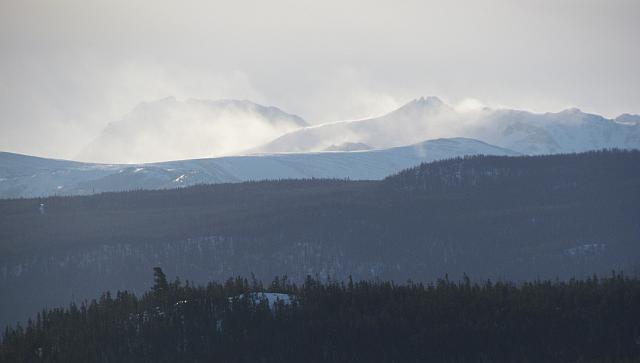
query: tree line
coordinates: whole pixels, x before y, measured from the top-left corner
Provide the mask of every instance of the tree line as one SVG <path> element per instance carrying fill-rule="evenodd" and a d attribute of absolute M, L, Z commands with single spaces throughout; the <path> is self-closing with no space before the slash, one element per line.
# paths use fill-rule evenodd
<path fill-rule="evenodd" d="M 343 362 L 592 362 L 637 361 L 640 357 L 640 280 L 618 273 L 602 278 L 573 279 L 566 281 L 540 280 L 519 284 L 497 281 L 473 282 L 467 277 L 455 282 L 446 277 L 429 284 L 409 282 L 401 284 L 383 281 L 322 281 L 312 276 L 297 284 L 282 276 L 265 285 L 253 278 L 235 278 L 200 286 L 178 280 L 168 281 L 162 269 L 155 268 L 153 288 L 140 296 L 124 291 L 103 294 L 99 299 L 76 305 L 42 311 L 25 325 L 6 328 L 0 344 L 0 361 L 7 362 Z M 267 301 L 260 292 L 276 292 L 290 295 L 290 301 Z"/>

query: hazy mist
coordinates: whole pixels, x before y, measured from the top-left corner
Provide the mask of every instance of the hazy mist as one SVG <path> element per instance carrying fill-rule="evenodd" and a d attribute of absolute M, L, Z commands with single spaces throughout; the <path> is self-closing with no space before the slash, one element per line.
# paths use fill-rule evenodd
<path fill-rule="evenodd" d="M 555 1 L 282 1 L 180 1 L 57 1 L 5 0 L 0 5 L 0 150 L 63 158 L 76 158 L 110 123 L 119 121 L 140 103 L 175 95 L 176 99 L 246 99 L 301 116 L 310 123 L 359 118 L 383 114 L 420 95 L 436 95 L 459 107 L 477 107 L 476 99 L 493 107 L 508 107 L 540 111 L 556 111 L 571 106 L 612 117 L 624 112 L 640 113 L 640 73 L 637 69 L 640 62 L 640 1 L 604 1 L 581 0 Z M 239 149 L 242 135 L 236 135 L 230 141 L 229 150 Z M 257 141 L 271 137 L 266 133 L 256 136 Z M 159 154 L 165 145 L 152 145 Z M 198 129 L 186 130 L 185 135 L 198 133 Z"/>

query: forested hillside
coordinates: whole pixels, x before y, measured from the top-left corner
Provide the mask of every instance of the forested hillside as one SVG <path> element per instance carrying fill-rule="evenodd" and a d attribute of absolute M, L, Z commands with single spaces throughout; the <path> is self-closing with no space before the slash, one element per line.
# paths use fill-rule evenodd
<path fill-rule="evenodd" d="M 518 282 L 538 278 L 563 279 L 608 274 L 614 269 L 634 276 L 640 269 L 640 151 L 604 151 L 579 154 L 527 157 L 470 157 L 425 164 L 380 181 L 294 180 L 199 186 L 173 190 L 106 193 L 93 196 L 0 200 L 0 324 L 17 321 L 41 309 L 97 296 L 104 290 L 128 290 L 141 293 L 148 284 L 146 274 L 154 266 L 162 266 L 168 274 L 201 283 L 241 275 L 267 280 L 285 274 L 295 281 L 301 281 L 308 275 L 335 278 L 432 281 L 446 274 L 457 280 L 466 274 L 479 281 L 488 278 Z"/>
<path fill-rule="evenodd" d="M 473 284 L 468 278 L 457 282 L 442 278 L 433 284 L 378 282 L 324 282 L 309 278 L 299 285 L 281 277 L 266 287 L 259 282 L 238 278 L 199 287 L 177 281 L 169 283 L 161 269 L 156 269 L 154 287 L 140 298 L 128 292 L 105 294 L 98 300 L 61 309 L 44 310 L 25 326 L 6 330 L 0 345 L 0 362 L 352 362 L 600 362 L 637 361 L 640 357 L 640 281 L 619 275 L 564 282 L 536 281 L 517 286 L 509 283 L 485 281 Z M 268 295 L 285 297 L 270 302 Z"/>

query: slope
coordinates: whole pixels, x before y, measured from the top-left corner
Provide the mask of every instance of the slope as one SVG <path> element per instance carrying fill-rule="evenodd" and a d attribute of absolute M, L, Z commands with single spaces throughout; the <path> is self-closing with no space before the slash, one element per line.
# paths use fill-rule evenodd
<path fill-rule="evenodd" d="M 196 186 L 180 189 L 101 194 L 89 196 L 0 200 L 0 322 L 31 314 L 45 305 L 51 306 L 91 297 L 107 289 L 141 291 L 148 285 L 147 273 L 155 266 L 162 266 L 168 275 L 199 282 L 253 274 L 264 281 L 282 273 L 297 281 L 309 274 L 321 277 L 428 281 L 444 276 L 501 279 L 570 278 L 623 270 L 630 275 L 640 272 L 640 248 L 637 242 L 640 231 L 640 152 L 609 151 L 569 155 L 526 157 L 477 156 L 425 164 L 381 181 L 307 180 L 270 181 Z"/>
<path fill-rule="evenodd" d="M 254 180 L 300 178 L 346 178 L 356 180 L 381 179 L 388 175 L 424 162 L 473 154 L 506 155 L 515 155 L 514 152 L 470 139 L 457 138 L 451 139 L 432 140 L 405 147 L 357 152 L 335 152 L 241 156 L 188 160 L 149 164 L 127 165 L 88 164 L 42 159 L 0 152 L 0 198 L 29 197 L 53 195 L 75 195 L 111 191 L 119 191 L 139 189 L 157 189 L 181 187 L 198 184 L 224 183 Z"/>
<path fill-rule="evenodd" d="M 617 119 L 613 120 L 597 115 L 585 113 L 577 109 L 570 109 L 555 113 L 536 113 L 515 110 L 486 108 L 462 112 L 446 104 L 436 97 L 429 97 L 414 100 L 394 111 L 380 117 L 362 120 L 337 122 L 307 127 L 286 134 L 262 146 L 252 150 L 254 152 L 299 152 L 323 150 L 333 145 L 361 143 L 377 148 L 399 146 L 414 143 L 421 139 L 457 137 L 466 137 L 476 139 L 525 154 L 542 154 L 576 152 L 609 148 L 640 149 L 640 125 L 632 115 L 623 115 Z"/>

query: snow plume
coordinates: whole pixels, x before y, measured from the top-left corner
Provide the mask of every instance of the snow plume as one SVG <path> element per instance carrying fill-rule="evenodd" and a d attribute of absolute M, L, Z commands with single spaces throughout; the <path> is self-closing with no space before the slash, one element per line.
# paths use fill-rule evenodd
<path fill-rule="evenodd" d="M 306 91 L 302 94 L 297 93 L 281 99 L 284 103 L 299 108 L 312 124 L 317 124 L 342 120 L 355 120 L 381 116 L 403 105 L 398 96 L 403 93 L 390 91 L 374 81 L 375 77 L 365 69 L 360 69 L 346 65 L 342 65 L 318 74 L 304 75 L 300 81 L 306 85 Z"/>
<path fill-rule="evenodd" d="M 190 99 L 182 102 L 170 96 L 157 101 L 140 104 L 120 121 L 109 124 L 98 137 L 81 152 L 80 159 L 86 161 L 115 163 L 134 163 L 221 156 L 237 153 L 273 139 L 285 133 L 303 127 L 305 123 L 301 118 L 286 113 L 274 107 L 265 107 L 249 101 L 226 100 L 212 101 Z"/>
<path fill-rule="evenodd" d="M 478 100 L 473 98 L 466 98 L 461 101 L 457 103 L 454 107 L 455 110 L 460 113 L 466 113 L 481 110 L 487 107 L 485 104 Z"/>

